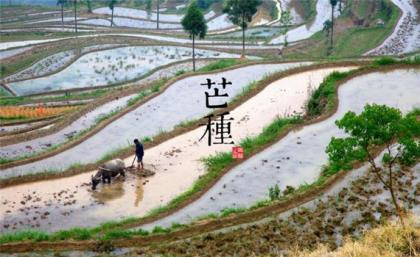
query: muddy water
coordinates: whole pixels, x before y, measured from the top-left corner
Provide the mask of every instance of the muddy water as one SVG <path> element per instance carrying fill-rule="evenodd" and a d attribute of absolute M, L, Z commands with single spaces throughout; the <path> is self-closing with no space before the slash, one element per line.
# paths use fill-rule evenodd
<path fill-rule="evenodd" d="M 167 90 L 157 97 L 120 118 L 104 128 L 98 133 L 76 146 L 52 157 L 48 158 L 28 164 L 0 171 L 0 178 L 7 178 L 26 174 L 42 172 L 46 170 L 50 170 L 59 171 L 69 167 L 73 164 L 84 164 L 94 162 L 109 152 L 125 147 L 135 138 L 152 137 L 162 131 L 168 131 L 172 130 L 174 126 L 184 121 L 200 118 L 209 112 L 205 105 L 205 97 L 203 88 L 200 84 L 205 83 L 207 78 L 220 82 L 221 78 L 224 77 L 233 84 L 225 88 L 229 96 L 225 99 L 228 101 L 240 93 L 252 81 L 259 80 L 267 74 L 271 72 L 284 70 L 310 63 L 286 63 L 284 64 L 263 64 L 250 66 L 211 75 L 202 75 L 190 77 L 179 81 L 170 86 Z"/>
<path fill-rule="evenodd" d="M 350 110 L 360 112 L 367 103 L 385 104 L 399 108 L 404 112 L 420 107 L 420 101 L 418 97 L 420 90 L 418 83 L 420 76 L 420 70 L 397 70 L 389 73 L 375 73 L 355 78 L 348 82 L 339 89 L 340 104 L 337 113 L 330 118 L 320 123 L 308 126 L 301 130 L 290 133 L 285 138 L 254 157 L 235 168 L 226 175 L 210 190 L 197 201 L 168 217 L 151 224 L 146 225 L 145 228 L 150 228 L 156 225 L 167 226 L 174 222 L 188 222 L 197 217 L 214 212 L 218 212 L 225 208 L 234 207 L 248 207 L 257 201 L 268 197 L 268 188 L 277 184 L 283 191 L 287 185 L 296 187 L 304 183 L 310 183 L 317 179 L 323 165 L 327 164 L 327 157 L 325 150 L 332 136 L 339 137 L 345 134 L 335 126 L 334 122 Z"/>
<path fill-rule="evenodd" d="M 152 209 L 165 204 L 173 198 L 188 189 L 197 178 L 204 173 L 204 167 L 200 159 L 220 151 L 227 151 L 231 150 L 231 145 L 215 145 L 208 147 L 206 141 L 198 141 L 204 130 L 200 127 L 188 133 L 178 136 L 150 149 L 146 149 L 145 162 L 147 169 L 157 172 L 154 176 L 140 180 L 134 175 L 129 175 L 124 183 L 119 182 L 104 186 L 100 186 L 98 192 L 92 193 L 84 183 L 89 182 L 90 174 L 86 174 L 60 179 L 17 186 L 0 190 L 3 218 L 0 224 L 5 230 L 26 228 L 33 226 L 48 230 L 54 230 L 76 226 L 93 226 L 106 221 L 119 219 L 129 216 L 142 216 Z M 233 140 L 237 142 L 246 137 L 258 134 L 268 124 L 277 117 L 301 113 L 309 92 L 320 84 L 325 76 L 335 70 L 343 71 L 350 68 L 328 68 L 302 73 L 288 77 L 271 84 L 261 92 L 231 112 L 231 116 L 234 120 L 232 131 Z M 132 158 L 125 159 L 127 166 L 131 165 Z M 14 203 L 7 200 L 12 198 Z"/>
<path fill-rule="evenodd" d="M 0 150 L 0 157 L 10 159 L 21 157 L 29 155 L 38 154 L 50 148 L 51 146 L 65 143 L 69 139 L 73 136 L 89 128 L 94 125 L 96 120 L 102 116 L 114 110 L 126 107 L 128 101 L 137 95 L 133 94 L 125 97 L 115 99 L 89 112 L 63 129 L 57 132 L 44 137 L 41 137 L 20 143 L 4 146 Z M 182 70 L 187 71 L 192 70 L 192 65 L 189 61 L 185 63 L 178 63 L 157 71 L 143 79 L 126 85 L 138 85 L 144 83 L 149 83 L 156 80 L 173 76 L 179 71 Z M 210 63 L 210 60 L 197 60 L 196 65 L 198 69 Z M 0 131 L 7 131 L 12 129 L 5 126 L 1 126 Z M 73 103 L 77 101 L 67 101 L 66 104 Z M 81 100 L 84 101 L 92 101 L 92 99 L 87 100 Z"/>
<path fill-rule="evenodd" d="M 130 95 L 125 97 L 115 99 L 86 114 L 73 122 L 68 126 L 57 132 L 44 137 L 6 146 L 2 146 L 0 150 L 0 158 L 12 159 L 41 152 L 47 150 L 53 146 L 64 143 L 79 133 L 89 128 L 95 124 L 97 119 L 106 114 L 118 109 L 125 107 L 128 101 L 136 95 Z"/>

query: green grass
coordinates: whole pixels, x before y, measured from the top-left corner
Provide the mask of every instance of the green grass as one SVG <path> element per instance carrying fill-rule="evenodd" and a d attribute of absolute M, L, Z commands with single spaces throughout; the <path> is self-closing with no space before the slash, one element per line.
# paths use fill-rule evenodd
<path fill-rule="evenodd" d="M 325 78 L 318 88 L 318 89 L 314 91 L 309 100 L 307 106 L 307 116 L 312 117 L 319 115 L 327 110 L 331 110 L 337 103 L 337 96 L 335 92 L 338 82 L 352 75 L 361 69 L 357 69 L 346 72 L 333 72 Z M 397 64 L 418 65 L 420 64 L 420 58 L 397 60 L 390 57 L 383 57 L 376 59 L 369 65 L 363 68 L 376 68 L 382 66 Z"/>
<path fill-rule="evenodd" d="M 6 90 L 2 87 L 0 87 L 0 99 L 1 101 L 1 97 L 8 97 L 12 95 Z"/>
<path fill-rule="evenodd" d="M 331 55 L 327 56 L 328 40 L 325 35 L 325 33 L 321 31 L 316 33 L 307 40 L 309 46 L 298 51 L 285 51 L 285 55 L 290 58 L 323 58 L 327 57 L 333 59 L 347 57 L 358 57 L 363 54 L 379 45 L 392 33 L 394 26 L 398 21 L 400 11 L 398 7 L 392 5 L 390 8 L 391 12 L 389 15 L 389 19 L 385 19 L 385 24 L 381 26 L 372 25 L 371 27 L 352 27 L 338 33 L 334 32 L 334 47 Z M 344 19 L 349 19 L 344 16 L 337 19 L 338 22 Z"/>
<path fill-rule="evenodd" d="M 240 63 L 241 63 L 241 61 L 237 59 L 222 59 L 212 63 L 211 63 L 198 70 L 201 72 L 208 72 L 217 70 L 222 69 L 236 65 Z"/>
<path fill-rule="evenodd" d="M 314 92 L 308 102 L 307 109 L 307 115 L 311 117 L 319 115 L 327 109 L 331 109 L 335 106 L 337 97 L 335 93 L 337 82 L 349 76 L 354 73 L 354 71 L 344 72 L 339 72 L 335 71 L 326 77 L 320 85 Z"/>
<path fill-rule="evenodd" d="M 77 99 L 78 100 L 83 100 L 96 98 L 100 97 L 104 95 L 108 92 L 110 92 L 109 90 L 103 89 L 97 89 L 97 90 L 79 93 L 65 93 L 61 96 L 48 97 L 44 97 L 41 99 L 45 102 L 54 101 L 65 101 Z M 17 105 L 35 102 L 33 97 L 27 97 L 21 96 L 23 97 L 14 97 L 0 98 L 0 106 L 4 106 Z"/>
<path fill-rule="evenodd" d="M 316 15 L 316 1 L 301 0 L 297 0 L 302 7 L 304 12 L 303 17 L 306 23 L 314 19 Z"/>
<path fill-rule="evenodd" d="M 358 56 L 363 54 L 367 51 L 374 48 L 382 43 L 385 38 L 393 31 L 394 25 L 398 22 L 399 12 L 400 12 L 398 8 L 394 7 L 391 14 L 390 19 L 386 22 L 384 26 L 378 26 L 366 28 L 361 27 L 348 29 L 344 35 L 340 36 L 336 41 L 332 55 L 336 57 L 354 56 Z"/>

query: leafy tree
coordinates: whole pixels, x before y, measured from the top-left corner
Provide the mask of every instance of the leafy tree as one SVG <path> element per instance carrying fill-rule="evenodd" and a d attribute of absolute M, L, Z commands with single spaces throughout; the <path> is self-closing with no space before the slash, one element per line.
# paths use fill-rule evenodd
<path fill-rule="evenodd" d="M 118 0 L 109 0 L 109 1 L 108 5 L 111 10 L 111 28 L 113 25 L 114 9 L 115 6 L 118 2 Z"/>
<path fill-rule="evenodd" d="M 284 28 L 283 34 L 284 36 L 284 47 L 287 47 L 288 43 L 287 38 L 287 34 L 290 24 L 291 26 L 292 21 L 292 17 L 289 10 L 285 10 L 287 11 L 282 11 L 280 20 L 280 24 L 285 27 Z"/>
<path fill-rule="evenodd" d="M 331 10 L 331 25 L 330 42 L 330 50 L 332 50 L 333 46 L 333 34 L 334 30 L 333 32 L 334 26 L 334 10 L 338 0 L 330 0 Z"/>
<path fill-rule="evenodd" d="M 151 15 L 152 9 L 152 0 L 146 0 L 146 9 L 148 16 L 149 20 Z"/>
<path fill-rule="evenodd" d="M 370 165 L 371 171 L 391 194 L 391 199 L 402 225 L 404 225 L 402 210 L 398 202 L 396 194 L 398 190 L 395 179 L 396 173 L 400 171 L 396 166 L 407 166 L 412 165 L 418 162 L 420 157 L 420 122 L 415 115 L 409 115 L 403 116 L 399 110 L 383 105 L 377 105 L 366 105 L 362 113 L 358 115 L 353 112 L 347 112 L 341 120 L 336 121 L 336 125 L 350 135 L 344 138 L 332 138 L 326 150 L 331 164 L 335 170 L 342 169 L 351 169 L 351 163 L 367 161 Z M 375 153 L 385 146 L 385 152 L 381 159 L 381 163 L 376 163 L 375 157 Z"/>
<path fill-rule="evenodd" d="M 242 52 L 242 56 L 246 55 L 245 54 L 245 31 L 248 25 L 252 20 L 253 15 L 257 12 L 257 7 L 262 3 L 261 0 L 226 0 L 223 12 L 228 14 L 228 18 L 236 25 L 240 26 L 242 29 L 242 43 L 243 47 Z"/>
<path fill-rule="evenodd" d="M 88 13 L 92 13 L 92 1 L 90 0 L 86 0 L 84 1 L 87 7 L 88 11 Z"/>
<path fill-rule="evenodd" d="M 56 4 L 61 6 L 61 13 L 62 23 L 64 26 L 64 4 L 65 6 L 68 2 L 68 0 L 59 0 L 56 2 L 58 3 Z"/>
<path fill-rule="evenodd" d="M 207 30 L 207 27 L 205 19 L 202 13 L 198 7 L 196 2 L 192 1 L 189 6 L 186 13 L 181 22 L 182 25 L 185 31 L 188 32 L 193 41 L 192 45 L 193 49 L 193 71 L 195 71 L 195 37 L 199 35 L 199 38 L 204 38 L 206 34 Z"/>
<path fill-rule="evenodd" d="M 326 37 L 329 38 L 329 36 L 331 28 L 332 25 L 331 20 L 328 20 L 323 23 L 323 27 L 322 32 L 323 30 L 326 34 Z"/>

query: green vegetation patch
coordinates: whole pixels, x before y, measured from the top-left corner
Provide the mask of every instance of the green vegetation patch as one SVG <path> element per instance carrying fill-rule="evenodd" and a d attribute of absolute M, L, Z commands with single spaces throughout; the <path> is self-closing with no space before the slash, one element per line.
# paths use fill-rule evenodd
<path fill-rule="evenodd" d="M 222 59 L 212 63 L 211 63 L 199 69 L 199 72 L 208 72 L 226 68 L 242 63 L 244 63 L 243 62 L 237 59 Z"/>

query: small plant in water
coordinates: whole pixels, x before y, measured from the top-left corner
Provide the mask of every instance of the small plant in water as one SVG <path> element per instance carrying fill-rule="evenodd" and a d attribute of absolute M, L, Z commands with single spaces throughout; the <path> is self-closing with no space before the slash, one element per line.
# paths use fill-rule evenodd
<path fill-rule="evenodd" d="M 269 197 L 271 200 L 272 201 L 279 199 L 279 198 L 281 194 L 280 188 L 279 187 L 277 183 L 274 187 L 270 187 L 269 190 Z"/>
<path fill-rule="evenodd" d="M 283 191 L 283 195 L 287 195 L 292 194 L 295 190 L 296 189 L 292 186 L 287 185 L 285 190 Z"/>

